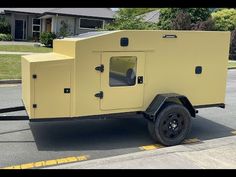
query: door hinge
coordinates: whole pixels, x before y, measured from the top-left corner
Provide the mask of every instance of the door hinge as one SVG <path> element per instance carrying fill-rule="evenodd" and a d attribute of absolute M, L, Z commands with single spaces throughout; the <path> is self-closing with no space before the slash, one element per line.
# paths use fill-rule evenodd
<path fill-rule="evenodd" d="M 37 108 L 37 104 L 33 104 L 33 108 Z"/>
<path fill-rule="evenodd" d="M 104 65 L 102 64 L 99 66 L 95 67 L 95 70 L 102 72 L 104 71 Z"/>
<path fill-rule="evenodd" d="M 35 75 L 34 73 L 32 76 L 33 79 L 36 79 L 37 77 L 36 73 Z"/>
<path fill-rule="evenodd" d="M 101 99 L 102 99 L 104 94 L 103 95 L 103 91 L 99 91 L 101 92 L 95 94 L 95 97 L 97 97 Z"/>

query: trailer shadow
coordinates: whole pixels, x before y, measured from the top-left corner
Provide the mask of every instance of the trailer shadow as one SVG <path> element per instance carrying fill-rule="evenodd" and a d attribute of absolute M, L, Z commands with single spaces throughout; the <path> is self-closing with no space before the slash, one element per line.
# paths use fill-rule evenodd
<path fill-rule="evenodd" d="M 150 137 L 149 133 L 147 129 L 147 120 L 140 117 L 138 118 L 133 117 L 129 118 L 98 120 L 85 120 L 63 121 L 58 122 L 44 123 L 38 122 L 30 123 L 30 127 L 36 143 L 37 147 L 39 151 L 66 151 L 99 150 L 110 150 L 128 148 L 133 148 L 153 144 L 154 142 Z M 223 137 L 230 136 L 233 129 L 198 116 L 198 118 L 193 120 L 191 133 L 189 134 L 188 138 L 197 138 L 201 140 L 206 140 Z"/>

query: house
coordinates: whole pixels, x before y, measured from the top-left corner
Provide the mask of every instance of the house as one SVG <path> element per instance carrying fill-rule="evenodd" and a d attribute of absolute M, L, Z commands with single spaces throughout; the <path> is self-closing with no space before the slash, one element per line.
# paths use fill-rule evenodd
<path fill-rule="evenodd" d="M 142 17 L 144 22 L 157 23 L 159 22 L 160 13 L 159 10 L 155 10 L 147 13 L 145 13 L 141 15 L 138 16 L 141 17 Z"/>
<path fill-rule="evenodd" d="M 41 32 L 53 32 L 59 34 L 63 31 L 70 35 L 76 35 L 87 32 L 93 31 L 104 28 L 104 24 L 111 22 L 114 18 L 113 19 L 114 13 L 110 8 L 0 8 L 0 12 L 1 16 L 5 16 L 6 20 L 11 24 L 11 33 L 14 40 L 38 40 Z"/>

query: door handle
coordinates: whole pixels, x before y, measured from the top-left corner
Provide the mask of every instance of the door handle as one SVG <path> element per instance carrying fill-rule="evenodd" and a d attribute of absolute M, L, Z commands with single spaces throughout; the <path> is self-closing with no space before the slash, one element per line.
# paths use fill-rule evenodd
<path fill-rule="evenodd" d="M 177 38 L 177 35 L 165 34 L 167 35 L 163 35 L 163 38 Z"/>

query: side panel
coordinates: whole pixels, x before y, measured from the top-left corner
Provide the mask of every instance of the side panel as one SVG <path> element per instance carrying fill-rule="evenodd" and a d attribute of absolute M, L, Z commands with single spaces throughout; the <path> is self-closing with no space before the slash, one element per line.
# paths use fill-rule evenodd
<path fill-rule="evenodd" d="M 75 86 L 75 104 L 76 107 L 75 116 L 83 116 L 105 114 L 124 112 L 145 111 L 157 94 L 168 93 L 177 93 L 186 96 L 193 105 L 192 106 L 224 103 L 227 74 L 227 66 L 229 50 L 230 36 L 230 32 L 213 32 L 191 31 L 166 31 L 137 30 L 133 31 L 119 31 L 105 35 L 78 41 L 76 45 Z M 101 80 L 100 82 L 101 73 L 93 69 L 102 63 L 102 52 L 136 52 L 145 51 L 144 103 L 142 107 L 138 108 L 117 109 L 107 110 L 101 110 L 100 105 L 100 100 L 93 95 L 101 90 Z M 120 40 L 123 36 L 129 38 L 129 45 L 126 47 L 120 47 Z M 195 68 L 200 65 L 202 68 L 202 74 L 195 74 Z M 177 35 L 177 38 L 162 38 L 166 34 Z M 104 91 L 104 98 L 106 93 Z"/>
<path fill-rule="evenodd" d="M 31 80 L 31 66 L 30 62 L 28 62 L 22 55 L 21 62 L 22 80 L 22 100 L 27 112 L 29 117 L 33 116 L 33 111 L 31 106 L 32 102 L 33 95 L 32 90 L 33 92 L 33 86 Z"/>
<path fill-rule="evenodd" d="M 67 88 L 71 90 L 71 74 L 72 66 L 70 61 L 57 61 L 55 62 L 49 62 L 37 63 L 34 68 L 34 73 L 37 77 L 34 81 L 34 104 L 37 104 L 37 106 L 34 110 L 34 118 L 45 118 L 66 117 L 71 117 L 71 93 L 67 93 L 63 90 Z"/>

